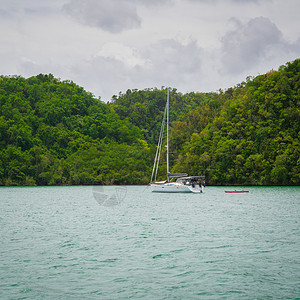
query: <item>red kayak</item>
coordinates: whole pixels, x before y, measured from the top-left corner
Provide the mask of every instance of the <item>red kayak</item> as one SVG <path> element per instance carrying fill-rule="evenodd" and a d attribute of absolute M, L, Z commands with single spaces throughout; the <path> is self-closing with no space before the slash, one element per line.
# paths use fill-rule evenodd
<path fill-rule="evenodd" d="M 225 193 L 247 193 L 250 191 L 246 190 L 243 190 L 239 191 L 225 191 Z"/>

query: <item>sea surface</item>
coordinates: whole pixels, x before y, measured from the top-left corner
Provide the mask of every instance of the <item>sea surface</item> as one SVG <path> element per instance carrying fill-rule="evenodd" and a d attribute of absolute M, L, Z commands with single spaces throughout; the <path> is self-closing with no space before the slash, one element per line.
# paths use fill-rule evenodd
<path fill-rule="evenodd" d="M 152 193 L 146 186 L 108 187 L 75 186 L 71 187 L 0 187 L 0 299 L 212 299 L 300 299 L 300 187 L 206 187 L 204 194 L 164 194 Z M 250 193 L 238 194 L 226 194 L 224 190 L 237 190 L 247 189 Z"/>

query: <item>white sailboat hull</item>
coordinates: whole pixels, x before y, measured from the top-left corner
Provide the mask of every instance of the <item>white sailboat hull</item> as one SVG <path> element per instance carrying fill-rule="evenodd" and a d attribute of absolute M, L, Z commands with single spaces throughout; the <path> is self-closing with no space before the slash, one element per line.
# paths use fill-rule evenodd
<path fill-rule="evenodd" d="M 156 183 L 152 184 L 151 185 L 152 192 L 171 193 L 202 193 L 204 188 L 198 185 L 194 186 L 192 186 L 185 185 L 172 183 L 158 184 L 154 184 Z"/>
<path fill-rule="evenodd" d="M 201 184 L 203 183 L 199 180 L 204 176 L 192 176 L 188 177 L 188 174 L 184 173 L 179 174 L 177 173 L 170 173 L 169 168 L 169 87 L 167 90 L 167 101 L 164 113 L 160 134 L 153 167 L 151 179 L 151 186 L 152 192 L 169 193 L 199 193 L 203 192 L 205 184 Z M 156 179 L 158 171 L 159 161 L 161 153 L 163 140 L 164 127 L 165 121 L 166 123 L 167 143 L 166 148 L 167 152 L 166 161 L 167 180 L 163 182 L 157 182 Z M 176 182 L 170 182 L 170 178 L 174 178 L 175 177 L 181 177 L 176 180 Z"/>

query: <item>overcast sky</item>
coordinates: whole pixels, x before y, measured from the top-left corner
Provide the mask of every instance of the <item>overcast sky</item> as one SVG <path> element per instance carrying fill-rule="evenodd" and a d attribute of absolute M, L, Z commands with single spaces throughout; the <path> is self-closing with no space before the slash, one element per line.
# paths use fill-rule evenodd
<path fill-rule="evenodd" d="M 247 76 L 256 76 L 267 72 L 300 57 L 300 0 L 295 0 L 0 0 L 0 75 L 22 75 L 26 78 L 41 73 L 51 73 L 62 80 L 72 80 L 104 101 L 110 100 L 112 96 L 130 89 L 140 89 L 166 86 L 170 86 L 183 93 L 192 91 L 206 92 L 229 88 L 245 80 Z"/>

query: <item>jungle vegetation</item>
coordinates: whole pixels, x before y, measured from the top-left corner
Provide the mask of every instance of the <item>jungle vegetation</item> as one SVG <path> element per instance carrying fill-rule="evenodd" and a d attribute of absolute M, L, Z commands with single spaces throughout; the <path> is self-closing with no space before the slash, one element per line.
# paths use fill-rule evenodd
<path fill-rule="evenodd" d="M 51 74 L 40 74 L 26 79 L 20 76 L 0 76 L 0 185 L 43 185 L 116 184 L 147 184 L 150 178 L 155 151 L 166 101 L 166 87 L 141 90 L 128 90 L 113 96 L 109 103 L 105 103 L 71 81 L 62 81 Z M 209 93 L 194 92 L 183 94 L 172 88 L 170 95 L 170 134 L 171 164 L 173 172 L 186 172 L 192 175 L 205 175 L 208 183 L 212 185 L 300 185 L 300 58 L 266 74 L 248 78 L 243 82 L 234 87 Z M 160 172 L 162 179 L 165 171 L 163 160 Z"/>

